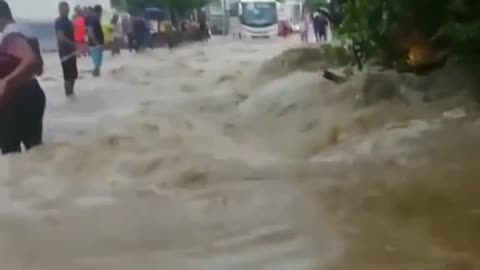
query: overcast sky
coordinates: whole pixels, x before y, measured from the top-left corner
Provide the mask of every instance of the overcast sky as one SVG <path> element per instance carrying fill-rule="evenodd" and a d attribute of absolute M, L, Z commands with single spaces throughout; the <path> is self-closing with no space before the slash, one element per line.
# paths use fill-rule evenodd
<path fill-rule="evenodd" d="M 49 20 L 54 19 L 57 15 L 57 6 L 60 0 L 6 0 L 9 4 L 15 17 L 18 19 L 45 20 Z M 109 0 L 66 0 L 73 6 L 77 4 L 91 5 L 96 4 L 100 4 L 105 7 L 108 7 Z"/>

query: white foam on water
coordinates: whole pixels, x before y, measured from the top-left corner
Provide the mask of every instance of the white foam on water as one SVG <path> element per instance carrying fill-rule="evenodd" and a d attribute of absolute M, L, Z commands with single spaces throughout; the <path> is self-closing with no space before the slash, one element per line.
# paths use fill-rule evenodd
<path fill-rule="evenodd" d="M 77 85 L 78 100 L 65 102 L 56 56 L 45 55 L 46 73 L 41 80 L 49 99 L 46 120 L 46 145 L 20 156 L 9 156 L 1 159 L 0 220 L 0 259 L 3 265 L 22 270 L 57 269 L 68 270 L 83 269 L 206 269 L 310 269 L 321 261 L 329 262 L 341 251 L 326 222 L 319 222 L 319 211 L 301 189 L 290 181 L 291 158 L 274 155 L 268 148 L 262 148 L 263 140 L 243 141 L 236 127 L 241 127 L 244 113 L 237 112 L 236 97 L 237 87 L 242 85 L 237 74 L 248 74 L 262 62 L 291 45 L 264 41 L 241 42 L 214 39 L 209 45 L 193 45 L 179 49 L 172 54 L 162 50 L 139 55 L 124 55 L 106 61 L 107 65 L 101 78 L 93 79 L 86 73 Z M 80 70 L 90 67 L 86 58 L 80 61 Z M 227 131 L 230 123 L 235 127 L 230 136 Z M 251 48 L 247 51 L 235 50 L 238 46 Z M 326 228 L 318 233 L 318 225 Z"/>
<path fill-rule="evenodd" d="M 172 53 L 162 50 L 136 55 L 127 54 L 108 60 L 102 78 L 94 79 L 87 74 L 78 83 L 77 91 L 79 98 L 72 104 L 64 100 L 58 60 L 54 55 L 46 57 L 46 73 L 42 80 L 50 102 L 46 118 L 46 144 L 24 155 L 0 158 L 0 261 L 11 269 L 34 270 L 114 270 L 186 269 L 324 269 L 343 254 L 343 244 L 315 196 L 314 189 L 300 183 L 310 176 L 318 183 L 339 181 L 322 169 L 364 158 L 400 157 L 416 147 L 407 147 L 405 141 L 420 138 L 423 133 L 438 128 L 440 123 L 428 120 L 411 120 L 413 108 L 394 103 L 357 106 L 355 97 L 361 94 L 361 78 L 352 77 L 352 82 L 339 86 L 325 80 L 316 72 L 291 72 L 273 80 L 260 64 L 299 43 L 291 40 L 239 40 L 215 39 L 207 44 L 196 44 L 177 49 Z M 79 62 L 82 69 L 88 68 L 90 63 L 85 58 Z M 405 123 L 399 128 L 388 126 L 400 122 Z"/>

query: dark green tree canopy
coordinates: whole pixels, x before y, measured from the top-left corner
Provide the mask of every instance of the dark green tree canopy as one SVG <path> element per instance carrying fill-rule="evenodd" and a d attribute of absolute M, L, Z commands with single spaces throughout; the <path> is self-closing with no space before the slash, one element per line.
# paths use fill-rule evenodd
<path fill-rule="evenodd" d="M 356 44 L 357 51 L 366 59 L 380 55 L 386 56 L 392 62 L 402 59 L 408 58 L 408 53 L 414 49 L 430 50 L 425 55 L 433 55 L 438 51 L 447 52 L 451 56 L 462 59 L 478 62 L 480 49 L 480 0 L 347 0 L 343 7 L 345 18 L 341 28 L 345 40 Z"/>
<path fill-rule="evenodd" d="M 209 0 L 126 0 L 127 10 L 130 12 L 135 13 L 142 12 L 145 8 L 150 7 L 159 7 L 168 8 L 176 12 L 181 13 L 187 12 L 196 8 L 202 7 L 208 4 Z M 118 0 L 116 1 L 122 1 Z"/>
<path fill-rule="evenodd" d="M 328 4 L 327 0 L 306 0 L 305 3 L 306 8 L 310 9 L 308 10 L 313 10 L 318 8 L 321 7 L 327 7 L 328 5 Z"/>

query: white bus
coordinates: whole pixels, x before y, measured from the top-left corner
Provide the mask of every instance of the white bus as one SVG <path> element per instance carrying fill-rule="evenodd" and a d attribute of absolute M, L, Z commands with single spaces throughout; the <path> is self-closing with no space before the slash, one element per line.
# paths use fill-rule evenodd
<path fill-rule="evenodd" d="M 238 4 L 238 14 L 241 27 L 241 32 L 242 36 L 253 37 L 272 37 L 278 35 L 278 23 L 277 4 L 276 0 L 240 0 Z"/>

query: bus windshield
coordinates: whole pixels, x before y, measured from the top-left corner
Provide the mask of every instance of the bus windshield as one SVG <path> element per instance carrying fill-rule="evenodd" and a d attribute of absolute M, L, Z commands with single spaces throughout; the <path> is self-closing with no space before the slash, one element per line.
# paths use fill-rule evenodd
<path fill-rule="evenodd" d="M 269 26 L 277 23 L 277 10 L 275 2 L 268 3 L 262 2 L 254 2 L 252 3 L 242 3 L 242 14 L 240 18 L 242 23 L 247 26 L 258 27 Z"/>

